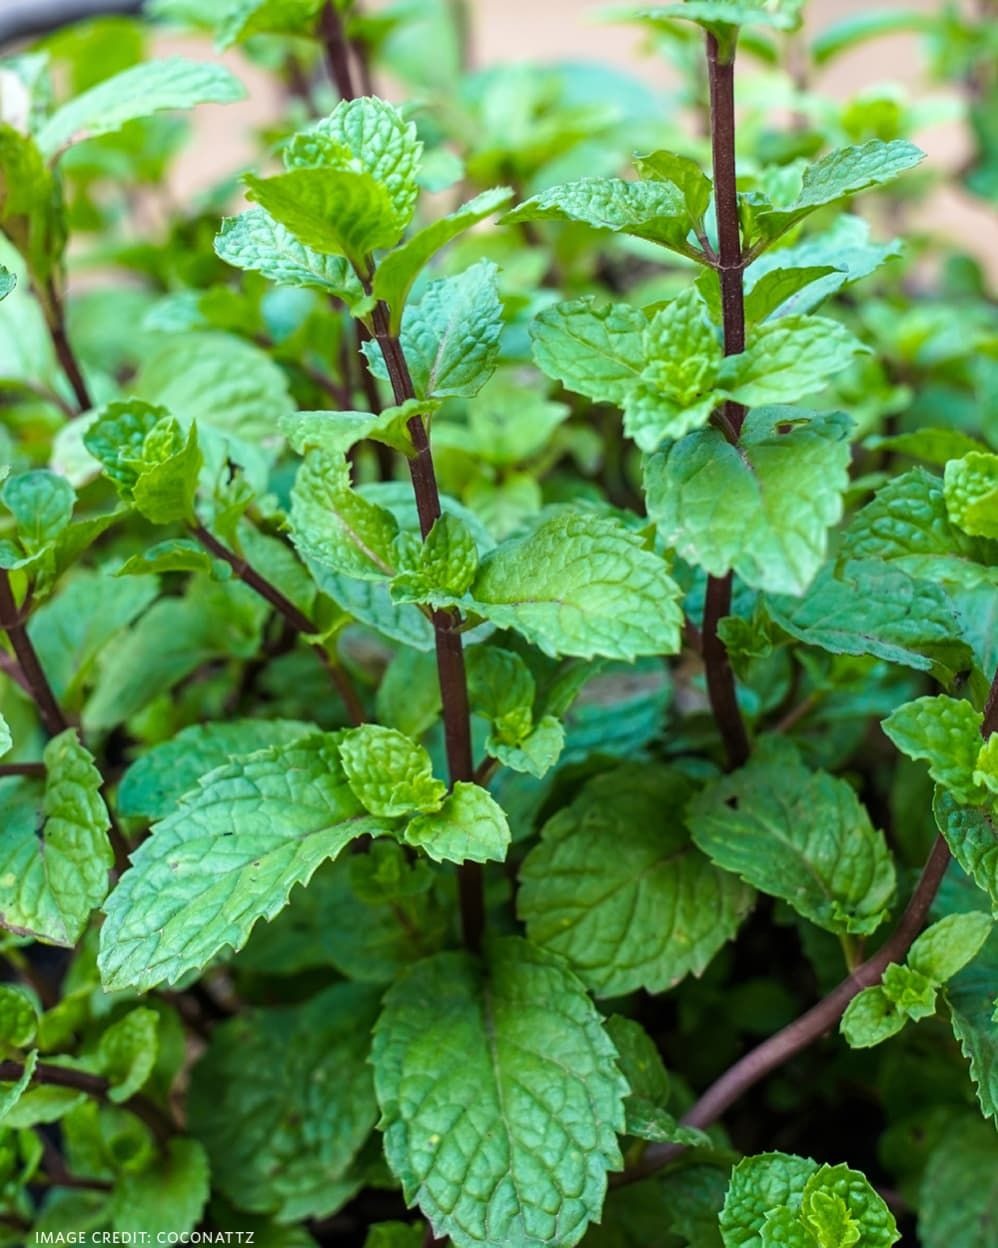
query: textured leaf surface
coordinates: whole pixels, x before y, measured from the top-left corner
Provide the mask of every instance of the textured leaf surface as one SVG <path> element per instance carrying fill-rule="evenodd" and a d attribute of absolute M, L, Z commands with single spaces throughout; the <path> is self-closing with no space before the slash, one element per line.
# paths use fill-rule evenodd
<path fill-rule="evenodd" d="M 937 789 L 933 805 L 935 820 L 958 864 L 990 898 L 994 915 L 998 918 L 998 818 L 992 813 L 976 807 L 961 806 L 951 794 L 944 789 Z"/>
<path fill-rule="evenodd" d="M 882 722 L 883 730 L 899 749 L 911 758 L 927 760 L 931 777 L 950 792 L 956 801 L 969 805 L 979 805 L 988 799 L 987 788 L 974 783 L 973 776 L 982 747 L 981 732 L 982 715 L 966 701 L 941 695 L 923 697 L 901 705 Z"/>
<path fill-rule="evenodd" d="M 330 1215 L 358 1185 L 347 1172 L 374 1125 L 378 1113 L 368 1058 L 371 1028 L 377 1013 L 379 990 L 356 984 L 335 984 L 302 1005 L 252 1010 L 214 1030 L 208 1051 L 194 1069 L 189 1100 L 190 1129 L 207 1150 L 214 1182 L 239 1209 L 276 1215 L 280 1223 Z"/>
<path fill-rule="evenodd" d="M 492 945 L 486 967 L 464 953 L 444 953 L 418 964 L 390 989 L 375 1034 L 373 1057 L 386 1154 L 408 1200 L 418 1204 L 438 1237 L 448 1235 L 457 1247 L 524 1248 L 576 1244 L 600 1210 L 606 1190 L 606 1171 L 622 1165 L 615 1134 L 624 1127 L 622 1102 L 628 1087 L 616 1068 L 614 1048 L 579 980 L 557 959 L 519 939 L 505 938 Z"/>
<path fill-rule="evenodd" d="M 946 464 L 944 489 L 947 509 L 950 517 L 963 531 L 971 535 L 998 540 L 998 455 L 989 452 L 975 451 Z"/>
<path fill-rule="evenodd" d="M 215 251 L 222 260 L 236 268 L 260 273 L 279 285 L 324 290 L 353 304 L 363 298 L 363 290 L 347 261 L 342 256 L 332 256 L 315 251 L 298 241 L 291 232 L 260 208 L 251 208 L 235 217 L 224 220 L 215 242 Z"/>
<path fill-rule="evenodd" d="M 575 221 L 606 230 L 625 233 L 686 252 L 694 251 L 685 241 L 690 229 L 683 196 L 679 188 L 667 181 L 629 182 L 616 178 L 586 178 L 573 183 L 552 187 L 526 201 L 502 219 L 507 224 L 540 220 Z"/>
<path fill-rule="evenodd" d="M 718 577 L 733 569 L 747 584 L 775 593 L 803 594 L 825 559 L 828 528 L 842 516 L 842 494 L 848 483 L 850 421 L 841 415 L 817 416 L 799 425 L 800 413 L 793 409 L 761 409 L 749 412 L 737 450 L 714 429 L 692 433 L 647 463 L 645 481 L 649 513 L 665 542 L 686 559 Z"/>
<path fill-rule="evenodd" d="M 341 101 L 328 117 L 321 120 L 303 136 L 317 135 L 327 138 L 350 153 L 357 164 L 387 190 L 395 210 L 404 225 L 408 223 L 418 197 L 417 177 L 422 151 L 415 124 L 405 120 L 395 106 L 377 96 L 364 96 L 351 100 Z"/>
<path fill-rule="evenodd" d="M 645 363 L 644 335 L 648 322 L 644 313 L 623 303 L 600 303 L 590 296 L 544 309 L 532 323 L 530 330 L 536 363 L 547 375 L 562 382 L 568 389 L 599 402 L 623 403 L 640 379 Z"/>
<path fill-rule="evenodd" d="M 998 1023 L 994 1018 L 998 993 L 998 931 L 993 929 L 987 943 L 974 961 L 951 980 L 946 991 L 954 1033 L 968 1062 L 982 1112 L 988 1118 L 998 1124 Z"/>
<path fill-rule="evenodd" d="M 90 754 L 79 742 L 75 730 L 69 729 L 51 740 L 44 751 L 46 779 L 43 793 L 35 783 L 7 781 L 0 790 L 4 829 L 0 854 L 0 923 L 10 929 L 56 945 L 73 946 L 80 937 L 94 908 L 105 898 L 113 856 L 106 834 L 110 823 L 100 792 L 102 781 Z M 39 805 L 45 820 L 40 837 L 36 829 Z"/>
<path fill-rule="evenodd" d="M 222 65 L 173 57 L 159 61 L 150 61 L 130 68 L 105 80 L 62 106 L 48 120 L 37 135 L 38 145 L 50 157 L 73 143 L 120 129 L 126 122 L 167 109 L 185 109 L 204 102 L 229 103 L 245 97 L 243 85 Z"/>
<path fill-rule="evenodd" d="M 805 917 L 829 931 L 869 934 L 884 920 L 896 886 L 895 871 L 883 834 L 875 830 L 850 785 L 823 772 L 810 772 L 790 743 L 773 738 L 762 741 L 750 762 L 734 774 L 710 785 L 690 804 L 689 824 L 695 843 L 713 862 L 767 893 L 783 898 Z"/>
<path fill-rule="evenodd" d="M 504 811 L 487 791 L 476 784 L 457 782 L 438 810 L 412 819 L 406 827 L 404 836 L 407 843 L 420 847 L 435 861 L 466 862 L 504 861 L 510 840 L 510 828 Z"/>
<path fill-rule="evenodd" d="M 700 975 L 725 941 L 730 940 L 753 902 L 753 893 L 733 877 L 714 867 L 692 844 L 683 817 L 693 788 L 685 777 L 666 768 L 626 767 L 590 781 L 577 799 L 545 824 L 540 841 L 522 864 L 518 908 L 532 940 L 567 958 L 589 987 L 602 996 L 615 996 L 640 988 L 661 993 L 691 973 Z"/>
<path fill-rule="evenodd" d="M 106 904 L 99 965 L 107 988 L 130 986 L 140 989 L 177 980 L 189 970 L 200 969 L 223 950 L 241 948 L 258 918 L 272 918 L 286 903 L 292 886 L 307 882 L 321 861 L 335 857 L 354 837 L 379 831 L 384 826 L 367 816 L 349 788 L 332 737 L 318 734 L 292 744 L 274 747 L 212 770 L 133 855 L 133 868 L 126 872 Z"/>
<path fill-rule="evenodd" d="M 515 628 L 548 654 L 631 659 L 643 654 L 670 654 L 679 650 L 681 615 L 677 602 L 678 591 L 661 558 L 645 548 L 640 538 L 609 517 L 565 510 L 551 515 L 526 536 L 509 540 L 484 559 L 471 592 L 473 609 L 499 626 Z"/>
<path fill-rule="evenodd" d="M 424 748 L 397 730 L 372 724 L 366 724 L 343 733 L 339 744 L 340 760 L 350 788 L 363 807 L 373 815 L 394 818 L 416 812 L 438 810 L 446 792 L 446 785 L 434 778 L 431 758 Z"/>
<path fill-rule="evenodd" d="M 720 371 L 720 385 L 736 400 L 750 407 L 791 402 L 822 389 L 830 377 L 848 367 L 857 355 L 869 351 L 853 333 L 837 321 L 813 316 L 787 316 L 764 324 L 750 333 L 746 352 L 726 359 Z"/>

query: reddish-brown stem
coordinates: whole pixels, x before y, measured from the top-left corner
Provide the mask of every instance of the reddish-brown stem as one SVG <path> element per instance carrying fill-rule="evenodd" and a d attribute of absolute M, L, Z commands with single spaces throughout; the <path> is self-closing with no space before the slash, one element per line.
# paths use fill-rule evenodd
<path fill-rule="evenodd" d="M 734 86 L 734 59 L 722 61 L 715 36 L 707 35 L 707 55 L 711 108 L 711 135 L 718 244 L 715 266 L 720 281 L 725 355 L 741 354 L 745 347 L 743 266 L 736 180 Z M 732 579 L 730 572 L 725 577 L 708 577 L 702 631 L 702 647 L 709 700 L 724 744 L 729 769 L 740 767 L 749 756 L 749 741 L 737 699 L 734 675 L 727 652 L 718 632 L 719 621 L 731 611 Z M 743 406 L 727 401 L 717 415 L 719 424 L 730 441 L 737 442 L 746 414 Z"/>
<path fill-rule="evenodd" d="M 7 569 L 0 569 L 0 628 L 7 632 L 22 675 L 36 704 L 45 729 L 53 737 L 70 726 L 55 697 L 27 632 L 26 624 L 27 614 L 18 609 Z"/>
<path fill-rule="evenodd" d="M 80 413 L 87 411 L 93 406 L 91 395 L 67 333 L 65 311 L 62 297 L 53 279 L 49 279 L 45 284 L 42 294 L 41 302 L 46 322 L 58 361 L 71 387 Z"/>
<path fill-rule="evenodd" d="M 461 634 L 461 616 L 456 610 L 434 610 L 431 614 L 434 629 L 437 664 L 441 695 L 446 749 L 451 783 L 472 782 L 474 778 L 467 683 Z M 421 533 L 424 541 L 441 513 L 440 499 L 427 429 L 418 413 L 409 419 L 407 427 L 415 452 L 408 460 Z M 389 312 L 386 305 L 379 303 L 373 311 L 374 332 L 385 362 L 396 403 L 402 405 L 416 396 L 405 356 L 398 338 L 391 333 Z M 483 878 L 480 865 L 467 862 L 459 871 L 459 893 L 463 933 L 466 946 L 476 952 L 481 946 L 484 924 Z"/>
<path fill-rule="evenodd" d="M 107 1101 L 111 1085 L 107 1079 L 79 1070 L 43 1063 L 37 1063 L 31 1080 L 40 1084 L 74 1089 L 100 1101 Z M 124 1103 L 124 1107 L 132 1112 L 146 1124 L 161 1143 L 169 1139 L 176 1129 L 175 1125 L 166 1113 L 155 1104 L 142 1096 L 134 1096 Z M 23 1076 L 24 1068 L 20 1061 L 6 1060 L 0 1062 L 0 1082 L 15 1082 Z"/>
<path fill-rule="evenodd" d="M 296 632 L 311 637 L 318 631 L 312 621 L 301 611 L 274 585 L 242 558 L 216 538 L 205 526 L 198 523 L 191 526 L 191 532 L 210 553 L 228 564 L 238 579 L 251 588 L 280 614 Z M 312 648 L 326 668 L 342 700 L 351 723 L 358 726 L 365 720 L 364 707 L 352 682 L 344 669 L 334 661 L 323 645 L 313 644 Z"/>
<path fill-rule="evenodd" d="M 998 732 L 998 670 L 996 670 L 984 708 L 981 730 L 981 734 L 985 741 L 994 733 Z"/>
<path fill-rule="evenodd" d="M 322 12 L 320 20 L 320 33 L 330 76 L 342 100 L 353 100 L 356 95 L 350 61 L 350 50 L 341 15 L 333 3 L 327 3 Z"/>
<path fill-rule="evenodd" d="M 849 1004 L 862 990 L 878 983 L 889 963 L 902 961 L 924 924 L 950 860 L 950 852 L 942 837 L 937 837 L 915 890 L 893 934 L 878 951 L 860 965 L 830 993 L 807 1012 L 743 1056 L 708 1088 L 682 1120 L 684 1124 L 704 1128 L 715 1122 L 736 1100 L 773 1070 L 780 1067 L 831 1029 L 839 1020 Z M 649 1145 L 639 1161 L 618 1179 L 618 1183 L 632 1182 L 654 1173 L 683 1152 L 681 1144 Z"/>
<path fill-rule="evenodd" d="M 0 763 L 0 778 L 7 777 L 44 777 L 45 773 L 44 763 L 36 762 L 27 762 L 23 763 Z"/>

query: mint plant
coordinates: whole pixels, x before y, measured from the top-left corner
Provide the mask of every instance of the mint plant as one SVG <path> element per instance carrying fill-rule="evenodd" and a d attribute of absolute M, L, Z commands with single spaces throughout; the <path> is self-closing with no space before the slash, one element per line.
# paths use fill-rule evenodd
<path fill-rule="evenodd" d="M 994 310 L 974 258 L 937 238 L 893 236 L 930 181 L 914 139 L 934 112 L 875 89 L 837 104 L 820 94 L 820 67 L 856 43 L 899 28 L 926 30 L 985 74 L 956 20 L 871 14 L 807 42 L 801 0 L 689 0 L 606 15 L 638 28 L 685 76 L 678 97 L 701 137 L 639 82 L 600 66 L 472 68 L 473 6 L 433 0 L 367 12 L 351 0 L 155 1 L 144 19 L 104 18 L 57 33 L 0 64 L 0 1235 L 7 1244 L 197 1237 L 374 1248 L 978 1248 L 992 1242 L 998 1169 L 998 458 Z M 238 74 L 208 59 L 147 57 L 149 30 L 163 22 L 237 49 L 284 92 L 253 166 L 178 206 L 163 193 L 187 124 L 178 113 L 244 94 Z M 375 89 L 392 80 L 411 94 L 390 103 Z"/>

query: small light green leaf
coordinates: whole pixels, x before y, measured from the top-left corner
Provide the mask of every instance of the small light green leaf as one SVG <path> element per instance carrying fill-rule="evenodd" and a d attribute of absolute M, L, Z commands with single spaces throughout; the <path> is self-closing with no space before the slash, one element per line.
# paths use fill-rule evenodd
<path fill-rule="evenodd" d="M 623 403 L 640 381 L 645 364 L 644 334 L 648 323 L 644 313 L 623 303 L 599 303 L 592 295 L 544 309 L 530 326 L 534 357 L 539 367 L 549 376 L 563 383 L 568 389 L 599 402 Z"/>
<path fill-rule="evenodd" d="M 304 558 L 313 559 L 337 572 L 367 580 L 380 580 L 394 575 L 394 542 L 399 528 L 390 512 L 351 488 L 349 466 L 344 455 L 314 448 L 307 451 L 297 474 L 291 496 L 290 523 L 295 546 Z"/>
<path fill-rule="evenodd" d="M 163 819 L 175 809 L 184 794 L 197 789 L 199 777 L 239 756 L 281 745 L 288 745 L 314 732 L 311 725 L 291 720 L 237 719 L 227 721 L 196 724 L 183 729 L 169 740 L 153 747 L 129 767 L 120 781 L 117 792 L 117 810 L 124 817 L 151 820 Z"/>
<path fill-rule="evenodd" d="M 565 745 L 565 729 L 556 717 L 548 715 L 542 717 L 534 727 L 515 744 L 496 739 L 492 734 L 486 741 L 486 751 L 495 756 L 503 766 L 541 778 L 553 767 L 560 757 Z"/>
<path fill-rule="evenodd" d="M 896 886 L 895 869 L 882 833 L 875 830 L 850 784 L 822 772 L 810 772 L 790 742 L 770 737 L 759 744 L 751 761 L 737 772 L 711 784 L 691 802 L 688 821 L 694 842 L 713 862 L 765 892 L 783 898 L 800 914 L 830 932 L 865 934 L 875 931 L 886 916 Z"/>
<path fill-rule="evenodd" d="M 160 1018 L 157 1010 L 138 1006 L 102 1033 L 96 1050 L 96 1062 L 100 1071 L 108 1080 L 111 1086 L 108 1095 L 113 1102 L 126 1102 L 146 1084 L 155 1066 L 158 1052 L 158 1029 Z"/>
<path fill-rule="evenodd" d="M 187 1235 L 198 1225 L 210 1192 L 208 1160 L 202 1145 L 195 1140 L 177 1137 L 168 1141 L 164 1154 L 160 1154 L 149 1168 L 138 1171 L 125 1169 L 118 1178 L 110 1201 L 111 1224 L 116 1232 L 142 1236 L 144 1232 L 152 1237 L 168 1225 L 179 1235 Z"/>
<path fill-rule="evenodd" d="M 118 130 L 129 121 L 167 109 L 186 109 L 205 102 L 226 103 L 244 98 L 246 93 L 241 83 L 222 65 L 173 57 L 136 65 L 103 81 L 59 108 L 42 127 L 37 136 L 38 145 L 49 158 L 55 157 L 72 144 Z"/>
<path fill-rule="evenodd" d="M 615 1064 L 616 1053 L 580 981 L 557 959 L 517 938 L 495 940 L 485 965 L 465 953 L 440 953 L 405 973 L 389 991 L 375 1033 L 373 1058 L 386 1155 L 408 1201 L 418 1204 L 438 1237 L 448 1236 L 457 1248 L 537 1248 L 550 1243 L 573 1248 L 599 1213 L 606 1192 L 606 1171 L 622 1166 L 615 1133 L 624 1129 L 623 1099 L 628 1089 Z"/>
<path fill-rule="evenodd" d="M 37 1064 L 38 1054 L 36 1050 L 32 1050 L 25 1056 L 22 1072 L 17 1081 L 0 1083 L 0 1125 L 8 1127 L 10 1114 L 17 1107 L 30 1085 Z"/>
<path fill-rule="evenodd" d="M 998 540 L 998 455 L 984 451 L 974 451 L 958 459 L 947 462 L 945 470 L 945 500 L 950 519 L 968 534 Z"/>
<path fill-rule="evenodd" d="M 709 206 L 713 188 L 711 181 L 696 162 L 690 158 L 671 151 L 659 150 L 644 156 L 635 157 L 635 165 L 640 175 L 648 179 L 670 183 L 681 191 L 690 220 L 695 224 L 702 225 L 703 218 Z"/>
<path fill-rule="evenodd" d="M 900 139 L 888 141 L 874 139 L 861 145 L 842 148 L 829 153 L 804 170 L 801 193 L 789 207 L 764 209 L 756 214 L 755 222 L 764 243 L 771 242 L 819 207 L 892 180 L 924 159 L 925 153 L 908 141 Z"/>
<path fill-rule="evenodd" d="M 547 189 L 524 202 L 503 217 L 504 224 L 543 220 L 578 222 L 617 233 L 626 233 L 695 257 L 701 253 L 687 241 L 690 225 L 682 191 L 670 182 L 652 181 L 627 182 L 617 178 L 593 177 Z"/>
<path fill-rule="evenodd" d="M 203 462 L 195 427 L 192 423 L 185 439 L 177 422 L 171 419 L 161 423 L 147 436 L 143 450 L 142 465 L 131 491 L 132 500 L 139 513 L 155 524 L 173 524 L 195 519 L 194 503 L 199 475 Z"/>
<path fill-rule="evenodd" d="M 503 323 L 497 280 L 498 269 L 492 262 L 483 260 L 456 276 L 430 282 L 418 303 L 407 307 L 402 320 L 401 342 L 417 396 L 436 398 L 476 395 L 495 372 Z M 369 343 L 364 347 L 373 373 L 380 378 L 387 379 L 387 370 L 377 344 Z"/>
<path fill-rule="evenodd" d="M 371 175 L 348 168 L 313 167 L 296 169 L 268 178 L 246 175 L 247 198 L 256 203 L 303 245 L 320 253 L 346 256 L 356 267 L 362 267 L 366 256 L 374 249 L 395 245 L 405 228 L 405 221 L 397 212 L 388 189 Z"/>
<path fill-rule="evenodd" d="M 839 322 L 812 316 L 786 316 L 760 326 L 751 332 L 744 354 L 728 357 L 721 366 L 718 383 L 731 397 L 749 407 L 795 401 L 824 387 L 829 377 L 849 366 L 858 354 L 869 353 L 869 349 L 849 330 Z"/>
<path fill-rule="evenodd" d="M 35 469 L 9 477 L 3 484 L 0 498 L 15 518 L 18 541 L 28 555 L 35 555 L 57 539 L 70 523 L 76 499 L 74 490 L 65 478 L 47 470 Z"/>
<path fill-rule="evenodd" d="M 366 724 L 343 733 L 340 739 L 340 760 L 349 785 L 357 799 L 372 815 L 394 818 L 412 813 L 438 810 L 446 793 L 446 785 L 433 777 L 432 762 L 426 750 L 399 731 L 372 724 Z"/>
<path fill-rule="evenodd" d="M 221 580 L 230 579 L 233 570 L 223 560 L 217 560 L 194 539 L 170 538 L 155 544 L 142 554 L 130 556 L 116 573 L 117 577 L 147 576 L 173 572 L 205 573 Z"/>
<path fill-rule="evenodd" d="M 511 837 L 506 814 L 487 790 L 473 783 L 457 782 L 438 809 L 432 813 L 423 814 L 411 820 L 405 828 L 404 838 L 407 843 L 422 849 L 434 861 L 467 862 L 504 861 Z"/>
<path fill-rule="evenodd" d="M 653 994 L 667 990 L 690 973 L 701 975 L 721 946 L 733 936 L 752 903 L 753 893 L 736 879 L 713 866 L 692 844 L 682 816 L 693 789 L 687 779 L 675 771 L 649 766 L 620 768 L 588 782 L 577 799 L 545 824 L 539 844 L 528 854 L 521 868 L 517 905 L 531 940 L 564 957 L 596 994 L 613 997 L 642 987 Z"/>
<path fill-rule="evenodd" d="M 218 49 L 223 50 L 259 34 L 297 35 L 310 33 L 317 13 L 322 6 L 323 0 L 233 0 L 224 12 L 216 33 L 215 44 Z"/>
<path fill-rule="evenodd" d="M 988 915 L 979 911 L 948 915 L 931 926 L 919 936 L 910 949 L 907 960 L 910 967 L 937 984 L 945 984 L 977 956 L 991 933 L 992 923 Z"/>
<path fill-rule="evenodd" d="M 438 598 L 460 597 L 470 588 L 478 568 L 478 553 L 474 538 L 468 527 L 456 516 L 445 514 L 436 520 L 424 542 L 410 534 L 400 534 L 395 543 L 395 561 L 399 570 L 391 585 L 392 599 L 399 602 L 432 603 Z"/>
<path fill-rule="evenodd" d="M 433 255 L 468 229 L 492 216 L 511 199 L 513 193 L 509 188 L 499 187 L 481 193 L 455 211 L 425 227 L 384 258 L 378 267 L 373 285 L 373 296 L 386 302 L 392 313 L 391 329 L 397 334 L 402 322 L 403 310 L 414 282 Z"/>
<path fill-rule="evenodd" d="M 359 281 L 345 257 L 328 255 L 313 250 L 297 240 L 293 234 L 261 208 L 251 208 L 235 217 L 224 219 L 214 244 L 216 255 L 235 268 L 259 273 L 279 285 L 322 290 L 342 299 L 352 308 L 359 308 L 365 296 Z"/>
<path fill-rule="evenodd" d="M 745 301 L 745 315 L 747 323 L 751 326 L 766 320 L 809 309 L 795 307 L 798 302 L 794 297 L 817 282 L 834 275 L 838 276 L 838 286 L 845 284 L 846 273 L 827 265 L 803 267 L 775 267 L 762 274 L 747 293 Z M 829 283 L 824 283 L 822 289 L 827 289 Z"/>
<path fill-rule="evenodd" d="M 52 739 L 44 750 L 46 777 L 43 795 L 35 784 L 22 782 L 6 788 L 1 799 L 4 809 L 4 833 L 0 859 L 0 924 L 17 933 L 32 936 L 47 943 L 73 947 L 83 932 L 92 911 L 105 898 L 113 855 L 106 834 L 110 822 L 100 793 L 102 780 L 88 751 L 80 744 L 75 730 L 69 729 Z M 40 837 L 36 829 L 39 803 L 45 820 Z"/>
<path fill-rule="evenodd" d="M 882 990 L 890 1001 L 908 1018 L 916 1020 L 931 1016 L 936 1012 L 937 985 L 930 979 L 907 965 L 890 964 L 885 969 L 882 980 Z"/>
<path fill-rule="evenodd" d="M 931 777 L 950 792 L 956 801 L 969 805 L 982 805 L 988 801 L 988 789 L 973 782 L 973 774 L 982 743 L 980 732 L 983 717 L 968 702 L 943 695 L 918 698 L 899 707 L 882 723 L 883 730 L 899 750 L 911 758 L 928 761 Z"/>
<path fill-rule="evenodd" d="M 860 992 L 850 1003 L 842 1017 L 840 1027 L 843 1036 L 851 1048 L 858 1049 L 873 1047 L 901 1031 L 908 1021 L 908 1017 L 888 995 L 881 986 L 877 985 Z"/>
<path fill-rule="evenodd" d="M 536 689 L 533 675 L 521 656 L 512 651 L 492 646 L 481 645 L 467 648 L 465 659 L 470 704 L 473 711 L 484 716 L 491 722 L 494 736 L 514 744 L 530 731 L 533 725 L 532 711 Z"/>
<path fill-rule="evenodd" d="M 993 1128 L 972 1114 L 964 1114 L 954 1118 L 937 1140 L 925 1166 L 918 1198 L 918 1231 L 920 1243 L 926 1248 L 990 1248 L 994 1241 L 995 1208 L 998 1203 L 998 1139 Z"/>
<path fill-rule="evenodd" d="M 180 979 L 187 971 L 200 969 L 225 949 L 239 950 L 258 918 L 271 918 L 283 908 L 294 885 L 307 882 L 321 862 L 334 857 L 356 836 L 381 832 L 385 825 L 367 816 L 350 789 L 332 736 L 317 734 L 291 744 L 274 746 L 212 770 L 132 855 L 133 867 L 123 875 L 106 905 L 98 960 L 105 988 L 144 988 Z"/>
<path fill-rule="evenodd" d="M 842 494 L 848 485 L 850 420 L 841 414 L 817 415 L 780 407 L 749 411 L 737 449 L 729 444 L 718 430 L 705 430 L 690 434 L 646 462 L 645 481 L 648 510 L 667 546 L 716 577 L 733 570 L 748 584 L 773 593 L 804 594 L 825 559 L 828 529 L 842 517 Z"/>
<path fill-rule="evenodd" d="M 340 983 L 327 988 L 303 1004 L 250 1010 L 214 1030 L 207 1052 L 194 1067 L 188 1104 L 190 1130 L 208 1152 L 213 1182 L 239 1209 L 273 1215 L 281 1224 L 331 1215 L 361 1184 L 350 1176 L 350 1167 L 375 1124 L 377 1111 L 370 1067 L 370 1029 L 376 1016 L 380 989 L 364 985 Z"/>
<path fill-rule="evenodd" d="M 762 1248 L 761 1231 L 768 1213 L 783 1208 L 793 1212 L 799 1210 L 806 1183 L 819 1167 L 811 1160 L 777 1152 L 772 1152 L 745 1158 L 736 1165 L 732 1173 L 719 1224 L 725 1248 Z"/>
<path fill-rule="evenodd" d="M 630 1088 L 629 1103 L 636 1097 L 652 1104 L 664 1106 L 668 1101 L 671 1088 L 670 1080 L 661 1058 L 658 1047 L 642 1026 L 634 1020 L 614 1013 L 606 1019 L 605 1027 L 617 1051 L 619 1066 Z"/>
<path fill-rule="evenodd" d="M 12 1050 L 27 1048 L 35 1038 L 38 1028 L 39 1014 L 32 998 L 22 987 L 9 984 L 0 984 L 0 1051 L 7 1055 Z"/>
<path fill-rule="evenodd" d="M 677 653 L 682 621 L 677 589 L 661 557 L 646 548 L 641 539 L 609 516 L 562 509 L 549 516 L 524 537 L 509 539 L 484 558 L 471 592 L 473 610 L 502 628 L 513 627 L 548 654 L 590 658 L 597 655 L 631 660 L 640 655 Z"/>
<path fill-rule="evenodd" d="M 936 789 L 933 807 L 935 820 L 958 864 L 990 898 L 994 916 L 998 919 L 998 814 L 977 807 L 961 805 L 949 791 L 941 787 Z"/>
<path fill-rule="evenodd" d="M 861 1244 L 866 1248 L 888 1248 L 900 1238 L 893 1215 L 884 1201 L 864 1176 L 844 1165 L 823 1165 L 807 1180 L 801 1200 L 800 1218 L 822 1248 L 849 1248 L 855 1244 Z"/>

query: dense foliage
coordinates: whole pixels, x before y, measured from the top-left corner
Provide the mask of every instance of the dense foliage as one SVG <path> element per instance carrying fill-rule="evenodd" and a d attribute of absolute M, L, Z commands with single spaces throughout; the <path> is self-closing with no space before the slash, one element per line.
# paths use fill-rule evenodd
<path fill-rule="evenodd" d="M 901 1236 L 930 1248 L 993 1248 L 998 1242 L 998 619 L 998 326 L 980 265 L 956 244 L 909 230 L 910 208 L 934 187 L 915 142 L 923 126 L 962 110 L 974 150 L 960 178 L 983 200 L 998 193 L 994 27 L 957 13 L 872 12 L 804 38 L 799 0 L 699 0 L 612 12 L 672 64 L 679 86 L 667 97 L 604 65 L 468 67 L 474 4 L 402 0 L 368 13 L 348 0 L 152 0 L 145 19 L 106 18 L 61 31 L 0 63 L 0 502 L 0 1047 L 0 1238 L 10 1245 L 251 1231 L 255 1244 L 557 1248 L 887 1248 Z M 166 189 L 189 128 L 179 110 L 240 99 L 236 45 L 284 91 L 286 106 L 245 173 L 217 153 L 217 186 L 182 205 Z M 945 97 L 870 86 L 843 105 L 821 94 L 820 69 L 858 44 L 913 27 Z M 149 54 L 155 22 L 213 35 L 199 61 Z"/>

